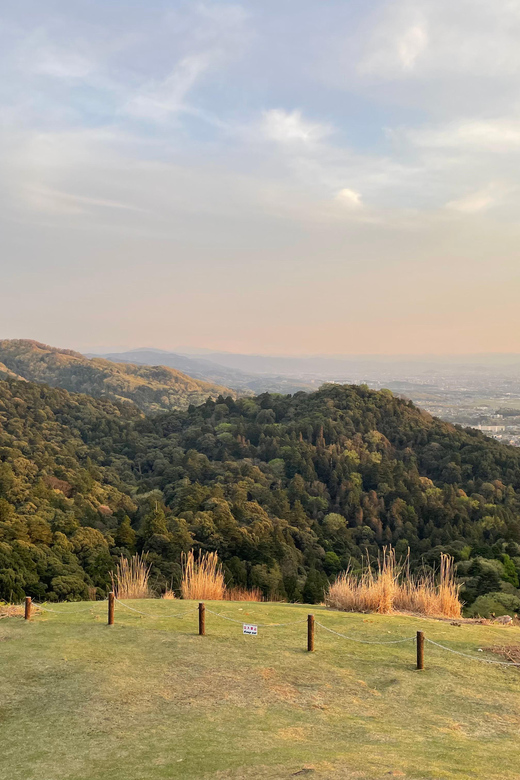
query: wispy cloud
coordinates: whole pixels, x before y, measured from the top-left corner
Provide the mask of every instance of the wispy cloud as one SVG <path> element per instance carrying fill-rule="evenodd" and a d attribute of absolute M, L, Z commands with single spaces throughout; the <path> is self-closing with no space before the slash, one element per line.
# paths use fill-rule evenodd
<path fill-rule="evenodd" d="M 381 280 L 375 315 L 395 314 L 395 299 L 404 313 L 419 287 L 429 295 L 432 267 L 438 274 L 430 333 L 438 333 L 437 310 L 449 277 L 459 301 L 467 297 L 468 269 L 478 253 L 484 279 L 493 275 L 498 254 L 509 266 L 514 291 L 520 198 L 517 172 L 520 160 L 520 0 L 376 0 L 332 0 L 326 5 L 309 0 L 286 4 L 221 1 L 128 3 L 122 15 L 117 2 L 62 3 L 59 14 L 37 0 L 3 4 L 0 31 L 0 66 L 5 75 L 0 84 L 0 238 L 17 274 L 16 250 L 29 269 L 46 239 L 48 264 L 70 268 L 70 256 L 100 257 L 100 278 L 108 269 L 128 281 L 130 299 L 137 304 L 151 278 L 154 298 L 159 282 L 178 305 L 169 306 L 167 327 L 194 327 L 188 316 L 174 320 L 182 306 L 203 308 L 187 281 L 191 279 L 211 310 L 207 317 L 210 329 L 223 307 L 212 302 L 231 293 L 247 311 L 255 305 L 259 277 L 266 280 L 261 310 L 267 312 L 273 300 L 272 275 L 291 266 L 278 290 L 293 290 L 295 278 L 311 300 L 322 282 L 318 266 L 329 265 L 339 284 L 322 292 L 343 302 L 354 274 L 368 290 Z M 300 339 L 299 296 L 284 308 Z M 149 257 L 147 272 L 126 269 L 133 251 L 136 269 Z M 338 341 L 351 332 L 339 313 Z M 35 289 L 33 303 L 54 293 Z M 394 273 L 405 262 L 407 274 Z M 204 311 L 196 323 L 204 326 Z"/>
<path fill-rule="evenodd" d="M 520 119 L 509 118 L 492 120 L 472 119 L 448 123 L 443 125 L 421 129 L 409 129 L 404 132 L 409 140 L 415 145 L 426 148 L 460 149 L 466 151 L 480 150 L 487 152 L 507 153 L 520 150 Z"/>
<path fill-rule="evenodd" d="M 381 11 L 374 13 L 375 24 L 367 29 L 364 51 L 359 63 L 359 72 L 387 80 L 399 78 L 445 78 L 449 75 L 469 76 L 482 75 L 488 78 L 516 75 L 520 64 L 520 51 L 518 45 L 518 35 L 520 31 L 520 4 L 514 0 L 496 0 L 492 4 L 485 0 L 458 0 L 457 4 L 448 0 L 397 0 L 381 4 Z"/>
<path fill-rule="evenodd" d="M 327 123 L 318 122 L 305 119 L 300 110 L 287 111 L 283 109 L 272 109 L 264 112 L 260 128 L 262 134 L 266 139 L 284 144 L 299 144 L 312 145 L 332 134 L 333 128 Z"/>
<path fill-rule="evenodd" d="M 512 189 L 497 183 L 491 183 L 482 188 L 450 201 L 446 204 L 446 208 L 465 214 L 473 214 L 485 211 L 499 204 L 502 198 Z"/>
<path fill-rule="evenodd" d="M 393 32 L 388 30 L 378 33 L 367 52 L 359 64 L 358 69 L 361 74 L 374 74 L 386 77 L 394 76 L 413 72 L 420 59 L 426 52 L 429 38 L 426 24 L 421 21 L 409 24 L 404 24 L 403 29 Z"/>
<path fill-rule="evenodd" d="M 185 101 L 188 94 L 198 80 L 209 68 L 211 61 L 210 54 L 193 54 L 182 59 L 167 78 L 159 82 L 148 83 L 129 99 L 123 107 L 123 112 L 138 117 L 154 120 L 162 120 L 178 112 L 188 109 Z"/>
<path fill-rule="evenodd" d="M 111 209 L 143 213 L 147 213 L 146 209 L 133 205 L 101 198 L 90 197 L 61 191 L 42 186 L 28 186 L 25 190 L 27 201 L 38 210 L 58 215 L 81 214 L 91 212 L 93 208 Z"/>

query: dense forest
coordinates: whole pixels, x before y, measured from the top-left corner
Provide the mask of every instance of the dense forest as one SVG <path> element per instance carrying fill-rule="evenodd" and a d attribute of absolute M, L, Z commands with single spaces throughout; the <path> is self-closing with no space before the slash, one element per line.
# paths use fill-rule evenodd
<path fill-rule="evenodd" d="M 41 382 L 54 387 L 60 387 L 72 392 L 85 393 L 97 397 L 104 397 L 118 401 L 130 400 L 142 410 L 149 413 L 187 408 L 191 404 L 200 404 L 210 397 L 215 399 L 222 394 L 237 396 L 234 391 L 220 385 L 196 379 L 170 367 L 132 364 L 127 362 L 117 363 L 100 358 L 89 359 L 77 352 L 59 349 L 29 340 L 2 340 L 0 344 L 0 377 L 13 376 L 33 382 Z"/>
<path fill-rule="evenodd" d="M 359 567 L 367 554 L 373 560 L 384 545 L 392 544 L 400 557 L 409 553 L 413 569 L 435 568 L 443 550 L 455 556 L 463 583 L 463 598 L 473 612 L 520 610 L 520 450 L 494 442 L 475 430 L 457 428 L 434 418 L 388 391 L 371 391 L 364 386 L 326 385 L 316 393 L 287 396 L 263 394 L 255 398 L 220 397 L 185 410 L 147 417 L 130 403 L 118 403 L 8 378 L 0 382 L 0 599 L 19 599 L 26 595 L 53 600 L 105 595 L 116 559 L 137 550 L 145 552 L 153 566 L 153 584 L 158 591 L 179 584 L 181 553 L 191 548 L 219 551 L 228 584 L 260 587 L 266 595 L 311 602 L 320 600 L 327 583 L 346 566 Z"/>

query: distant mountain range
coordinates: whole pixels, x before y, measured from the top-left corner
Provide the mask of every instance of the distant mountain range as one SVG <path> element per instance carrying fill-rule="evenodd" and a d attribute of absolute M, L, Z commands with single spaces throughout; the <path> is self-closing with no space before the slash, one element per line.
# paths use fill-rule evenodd
<path fill-rule="evenodd" d="M 127 361 L 119 363 L 100 358 L 88 358 L 74 351 L 56 348 L 30 340 L 0 340 L 0 379 L 4 375 L 58 387 L 73 392 L 85 393 L 97 397 L 131 401 L 146 413 L 186 408 L 191 404 L 197 405 L 204 402 L 208 397 L 215 399 L 220 395 L 237 397 L 237 392 L 225 386 L 195 378 L 165 365 L 146 365 L 144 361 L 137 366 Z"/>
<path fill-rule="evenodd" d="M 185 372 L 192 376 L 209 381 L 222 383 L 241 390 L 293 393 L 299 390 L 314 390 L 324 382 L 413 383 L 417 381 L 422 384 L 439 377 L 477 379 L 487 376 L 511 378 L 520 378 L 520 355 L 510 354 L 493 354 L 450 356 L 387 356 L 383 355 L 291 356 L 248 355 L 225 352 L 213 352 L 190 354 L 145 348 L 102 355 L 105 359 L 149 365 L 166 365 Z"/>
<path fill-rule="evenodd" d="M 300 381 L 297 376 L 284 375 L 279 372 L 277 365 L 278 359 L 228 353 L 211 353 L 204 356 L 193 356 L 153 349 L 136 349 L 120 353 L 111 353 L 100 355 L 89 355 L 90 358 L 99 357 L 120 363 L 128 362 L 133 364 L 153 366 L 162 365 L 182 371 L 198 379 L 225 384 L 237 390 L 258 393 L 266 391 L 272 392 L 291 393 L 316 389 L 322 381 L 314 381 L 311 377 Z M 283 359 L 280 359 L 280 367 L 284 367 Z"/>

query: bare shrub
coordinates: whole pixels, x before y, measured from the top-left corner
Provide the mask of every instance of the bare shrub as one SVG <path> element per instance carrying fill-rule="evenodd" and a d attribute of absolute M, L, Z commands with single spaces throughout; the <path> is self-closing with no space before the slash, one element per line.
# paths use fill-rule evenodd
<path fill-rule="evenodd" d="M 148 564 L 143 556 L 135 554 L 130 560 L 122 556 L 116 568 L 116 573 L 111 575 L 112 583 L 112 587 L 116 597 L 122 599 L 140 599 L 153 597 L 148 584 L 150 572 L 151 564 Z"/>
<path fill-rule="evenodd" d="M 182 599 L 207 600 L 223 600 L 225 591 L 224 575 L 216 552 L 206 553 L 200 553 L 196 559 L 192 550 L 187 555 L 183 555 L 182 562 L 183 571 L 181 585 Z"/>

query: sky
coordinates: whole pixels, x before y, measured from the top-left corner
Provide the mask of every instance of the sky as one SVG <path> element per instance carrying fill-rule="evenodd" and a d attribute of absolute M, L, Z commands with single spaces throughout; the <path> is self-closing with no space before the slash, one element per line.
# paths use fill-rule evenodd
<path fill-rule="evenodd" d="M 180 345 L 238 352 L 273 354 L 449 354 L 520 351 L 520 0 L 266 0 L 240 3 L 157 0 L 19 0 L 0 5 L 0 338 L 29 338 L 80 351 L 149 346 L 168 350 Z"/>

